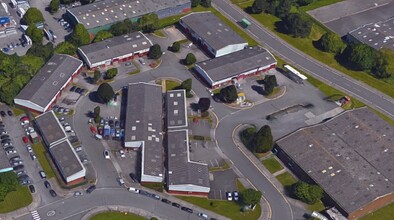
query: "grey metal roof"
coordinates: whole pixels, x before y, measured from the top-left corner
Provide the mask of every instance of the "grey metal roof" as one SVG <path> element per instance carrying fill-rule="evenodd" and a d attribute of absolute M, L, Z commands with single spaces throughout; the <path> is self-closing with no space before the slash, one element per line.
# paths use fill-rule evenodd
<path fill-rule="evenodd" d="M 52 57 L 25 86 L 16 97 L 15 99 L 28 100 L 44 108 L 48 106 L 57 93 L 66 83 L 70 78 L 82 65 L 82 61 L 78 59 L 68 55 L 60 54 L 56 54 L 52 56 Z"/>
<path fill-rule="evenodd" d="M 92 64 L 103 61 L 110 60 L 113 58 L 118 57 L 140 51 L 144 50 L 148 50 L 152 45 L 151 41 L 141 32 L 134 32 L 128 34 L 115 37 L 99 42 L 80 47 L 79 49 L 89 60 Z"/>
<path fill-rule="evenodd" d="M 195 32 L 209 44 L 213 49 L 218 50 L 223 48 L 229 45 L 236 44 L 246 43 L 246 41 L 240 36 L 231 28 L 226 24 L 219 18 L 211 12 L 195 12 L 197 13 L 192 13 L 181 18 L 181 22 L 185 24 Z"/>
<path fill-rule="evenodd" d="M 294 162 L 300 166 L 316 183 L 320 185 L 331 198 L 336 201 L 341 208 L 345 210 L 348 214 L 359 209 L 378 198 L 394 191 L 394 160 L 392 159 L 394 155 L 394 127 L 382 119 L 367 107 L 345 112 L 329 121 L 325 123 L 301 129 L 277 141 L 278 146 L 290 156 Z"/>
<path fill-rule="evenodd" d="M 357 39 L 357 40 L 374 48 L 378 50 L 384 47 L 389 49 L 394 50 L 394 17 L 387 20 L 365 25 L 348 33 L 353 37 Z"/>
<path fill-rule="evenodd" d="M 62 139 L 66 138 L 67 136 L 62 126 L 53 111 L 52 110 L 42 114 L 35 118 L 35 122 L 38 126 L 42 136 L 46 139 L 47 143 L 51 145 L 53 143 Z"/>
<path fill-rule="evenodd" d="M 129 84 L 127 96 L 127 104 L 125 130 L 125 142 L 132 141 L 144 141 L 144 146 L 142 150 L 143 170 L 146 175 L 158 176 L 163 174 L 163 153 L 164 151 L 162 143 L 163 139 L 162 134 L 162 116 L 163 100 L 161 86 L 155 84 L 143 83 L 136 83 L 132 84 Z"/>
<path fill-rule="evenodd" d="M 59 143 L 55 145 L 50 148 L 50 152 L 62 174 L 64 178 L 70 177 L 70 176 L 75 174 L 80 171 L 84 170 L 84 168 L 81 162 L 75 152 L 72 146 L 68 140 Z"/>
<path fill-rule="evenodd" d="M 189 155 L 189 147 L 188 132 L 187 128 L 182 130 L 170 131 L 167 132 L 167 148 L 168 150 L 167 155 L 168 159 L 167 181 L 168 185 L 178 185 L 189 184 L 206 187 L 209 187 L 209 176 L 208 165 L 202 163 L 191 161 Z"/>
<path fill-rule="evenodd" d="M 77 18 L 78 22 L 83 24 L 86 29 L 92 29 L 96 27 L 102 26 L 115 23 L 126 19 L 137 18 L 145 14 L 159 11 L 163 9 L 171 8 L 176 6 L 185 4 L 190 2 L 190 0 L 145 0 L 104 0 L 66 10 L 75 17 Z"/>
<path fill-rule="evenodd" d="M 196 63 L 197 66 L 201 67 L 213 81 L 213 82 L 229 78 L 245 72 L 251 70 L 261 67 L 278 63 L 273 56 L 268 51 L 263 48 L 259 47 L 248 47 L 244 49 L 233 53 L 232 53 L 219 57 Z"/>
<path fill-rule="evenodd" d="M 188 123 L 187 119 L 186 104 L 186 95 L 185 90 L 171 90 L 173 91 L 168 91 L 166 95 L 166 108 L 167 126 L 169 129 L 176 128 L 182 128 L 187 127 Z"/>

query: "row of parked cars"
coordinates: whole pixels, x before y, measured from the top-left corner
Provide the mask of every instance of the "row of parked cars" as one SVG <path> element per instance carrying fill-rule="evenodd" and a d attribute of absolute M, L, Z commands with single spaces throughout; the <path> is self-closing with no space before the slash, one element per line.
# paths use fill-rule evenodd
<path fill-rule="evenodd" d="M 61 107 L 58 105 L 54 105 L 52 108 L 53 111 L 58 113 L 66 115 L 67 114 L 71 111 L 70 110 L 69 108 Z"/>
<path fill-rule="evenodd" d="M 82 95 L 86 93 L 88 91 L 86 89 L 80 88 L 76 86 L 72 86 L 70 89 L 71 93 L 72 92 L 78 93 Z"/>
<path fill-rule="evenodd" d="M 72 30 L 72 28 L 70 24 L 62 18 L 58 20 L 58 22 L 62 27 L 63 25 L 63 27 L 67 32 L 71 32 Z"/>

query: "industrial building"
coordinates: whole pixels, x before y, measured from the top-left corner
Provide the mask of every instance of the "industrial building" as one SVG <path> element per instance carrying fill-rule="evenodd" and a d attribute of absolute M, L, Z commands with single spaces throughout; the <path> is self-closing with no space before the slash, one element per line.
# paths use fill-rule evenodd
<path fill-rule="evenodd" d="M 55 102 L 57 98 L 61 95 L 62 91 L 81 70 L 83 64 L 82 61 L 71 56 L 62 54 L 55 54 L 38 72 L 25 86 L 16 97 L 14 100 L 15 104 L 23 108 L 39 113 L 46 112 Z"/>
<path fill-rule="evenodd" d="M 167 129 L 176 129 L 187 128 L 188 124 L 187 118 L 186 101 L 186 93 L 184 89 L 180 90 L 176 90 L 168 91 L 166 95 L 166 117 Z"/>
<path fill-rule="evenodd" d="M 195 42 L 202 47 L 203 51 L 204 50 L 214 57 L 218 57 L 238 51 L 244 49 L 248 45 L 246 41 L 234 31 L 219 18 L 211 12 L 195 12 L 187 15 L 181 18 L 179 22 L 183 28 L 186 33 L 192 37 Z"/>
<path fill-rule="evenodd" d="M 40 115 L 35 118 L 35 124 L 42 135 L 41 136 L 46 146 L 50 147 L 59 143 L 67 139 L 67 135 L 60 122 L 53 111 L 49 111 L 45 113 Z"/>
<path fill-rule="evenodd" d="M 119 62 L 130 60 L 136 57 L 144 56 L 148 53 L 149 49 L 152 45 L 152 43 L 143 33 L 139 32 L 136 32 L 124 35 L 115 37 L 98 42 L 94 43 L 78 48 L 78 54 L 84 61 L 91 70 L 98 67 L 104 67 L 110 65 L 115 64 Z"/>
<path fill-rule="evenodd" d="M 168 165 L 167 170 L 167 177 L 166 177 L 168 192 L 175 194 L 190 194 L 207 196 L 210 190 L 208 165 L 207 164 L 194 161 L 190 161 L 189 148 L 188 130 L 184 129 L 182 130 L 173 130 L 167 132 L 167 161 Z"/>
<path fill-rule="evenodd" d="M 393 158 L 394 150 L 393 140 L 394 134 L 394 127 L 385 121 L 368 108 L 365 107 L 344 112 L 337 116 L 323 123 L 300 129 L 278 140 L 274 149 L 278 157 L 304 181 L 320 185 L 326 193 L 325 204 L 335 206 L 347 219 L 357 219 L 394 201 L 394 162 Z"/>
<path fill-rule="evenodd" d="M 125 125 L 124 147 L 130 149 L 141 150 L 141 182 L 162 182 L 164 177 L 163 172 L 163 153 L 164 155 L 162 128 L 163 112 L 162 114 L 163 106 L 162 88 L 159 85 L 147 83 L 134 83 L 128 85 Z"/>
<path fill-rule="evenodd" d="M 83 24 L 88 31 L 92 33 L 96 33 L 101 30 L 107 30 L 115 23 L 129 19 L 133 22 L 137 22 L 140 17 L 146 14 L 153 13 L 157 14 L 159 18 L 163 18 L 183 13 L 189 12 L 191 9 L 191 0 L 168 0 L 164 1 L 158 0 L 103 0 L 73 8 L 67 10 L 67 15 L 73 24 L 79 23 Z"/>
<path fill-rule="evenodd" d="M 232 80 L 239 80 L 249 76 L 260 74 L 276 67 L 277 61 L 271 53 L 265 49 L 260 47 L 248 47 L 244 49 L 233 53 L 232 53 L 219 57 L 197 63 L 196 63 L 194 68 L 197 73 L 205 80 L 209 87 L 214 88 L 230 84 Z"/>

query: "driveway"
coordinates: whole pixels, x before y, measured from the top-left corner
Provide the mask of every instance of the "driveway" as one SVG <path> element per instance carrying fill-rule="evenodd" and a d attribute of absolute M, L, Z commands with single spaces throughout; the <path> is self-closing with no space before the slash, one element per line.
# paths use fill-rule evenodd
<path fill-rule="evenodd" d="M 226 192 L 230 192 L 237 191 L 236 182 L 236 181 L 238 177 L 234 172 L 232 169 L 228 169 L 224 171 L 215 171 L 210 173 L 211 177 L 212 175 L 212 180 L 210 181 L 210 185 L 211 189 L 209 194 L 208 197 L 210 199 L 222 200 L 226 200 Z"/>

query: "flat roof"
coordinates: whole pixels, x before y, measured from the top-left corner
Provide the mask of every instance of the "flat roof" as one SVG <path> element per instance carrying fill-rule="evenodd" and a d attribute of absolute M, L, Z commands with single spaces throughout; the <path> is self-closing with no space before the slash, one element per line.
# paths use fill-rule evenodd
<path fill-rule="evenodd" d="M 248 47 L 242 50 L 219 57 L 211 59 L 196 63 L 201 69 L 205 71 L 208 76 L 213 80 L 213 82 L 233 77 L 234 76 L 260 67 L 269 66 L 277 63 L 276 59 L 274 58 L 272 54 L 265 49 L 261 47 Z"/>
<path fill-rule="evenodd" d="M 125 130 L 125 142 L 142 141 L 144 142 L 142 151 L 143 169 L 143 174 L 147 175 L 158 176 L 163 175 L 163 155 L 164 151 L 162 143 L 163 143 L 162 130 L 163 99 L 162 94 L 162 87 L 156 84 L 144 83 L 133 83 L 128 85 Z"/>
<path fill-rule="evenodd" d="M 167 179 L 168 185 L 180 185 L 189 184 L 201 186 L 205 187 L 209 187 L 209 176 L 208 165 L 206 164 L 193 161 L 190 160 L 189 149 L 188 129 L 184 129 L 183 130 L 167 131 L 167 145 L 168 175 Z"/>
<path fill-rule="evenodd" d="M 169 129 L 174 128 L 178 128 L 187 127 L 188 123 L 187 119 L 186 104 L 186 93 L 184 89 L 180 90 L 176 90 L 168 91 L 166 95 L 166 108 L 167 126 Z"/>
<path fill-rule="evenodd" d="M 391 193 L 394 191 L 394 160 L 392 159 L 394 155 L 394 127 L 385 121 L 368 108 L 363 108 L 347 111 L 332 119 L 324 123 L 309 127 L 303 128 L 277 141 L 277 145 L 317 183 L 321 186 L 328 195 L 344 210 L 349 214 L 359 209 L 378 198 Z"/>
<path fill-rule="evenodd" d="M 59 171 L 63 174 L 65 179 L 66 178 L 75 174 L 85 169 L 82 164 L 73 148 L 71 144 L 68 140 L 66 140 L 61 142 L 54 145 L 50 148 L 50 152 L 58 166 L 58 168 L 62 171 Z"/>
<path fill-rule="evenodd" d="M 359 41 L 372 47 L 378 50 L 382 48 L 386 48 L 394 50 L 394 17 L 387 20 L 365 25 L 348 33 Z"/>
<path fill-rule="evenodd" d="M 109 60 L 113 58 L 118 57 L 137 52 L 147 50 L 152 46 L 152 42 L 141 32 L 134 32 L 128 34 L 115 37 L 104 40 L 100 42 L 95 43 L 80 47 L 79 49 L 86 57 L 92 64 L 95 63 L 104 61 Z"/>
<path fill-rule="evenodd" d="M 71 14 L 78 20 L 78 22 L 84 25 L 86 29 L 92 29 L 97 27 L 115 23 L 126 19 L 137 18 L 145 14 L 159 11 L 163 9 L 170 8 L 187 3 L 190 3 L 190 0 L 167 0 L 163 1 L 153 0 L 148 1 L 144 0 L 103 0 L 73 8 L 66 10 Z"/>
<path fill-rule="evenodd" d="M 48 106 L 56 95 L 67 82 L 71 77 L 82 65 L 82 61 L 78 59 L 68 55 L 60 54 L 54 54 L 50 59 L 38 72 L 25 86 L 16 97 L 15 99 L 27 100 L 39 106 L 44 108 Z"/>
<path fill-rule="evenodd" d="M 49 144 L 51 144 L 62 139 L 67 138 L 67 136 L 61 124 L 53 111 L 52 110 L 42 114 L 35 118 L 35 121 L 38 126 L 41 133 Z"/>
<path fill-rule="evenodd" d="M 181 21 L 189 27 L 208 43 L 213 49 L 218 50 L 223 48 L 229 45 L 236 44 L 246 43 L 246 41 L 240 36 L 222 20 L 211 12 L 196 12 L 185 16 L 181 18 Z"/>

